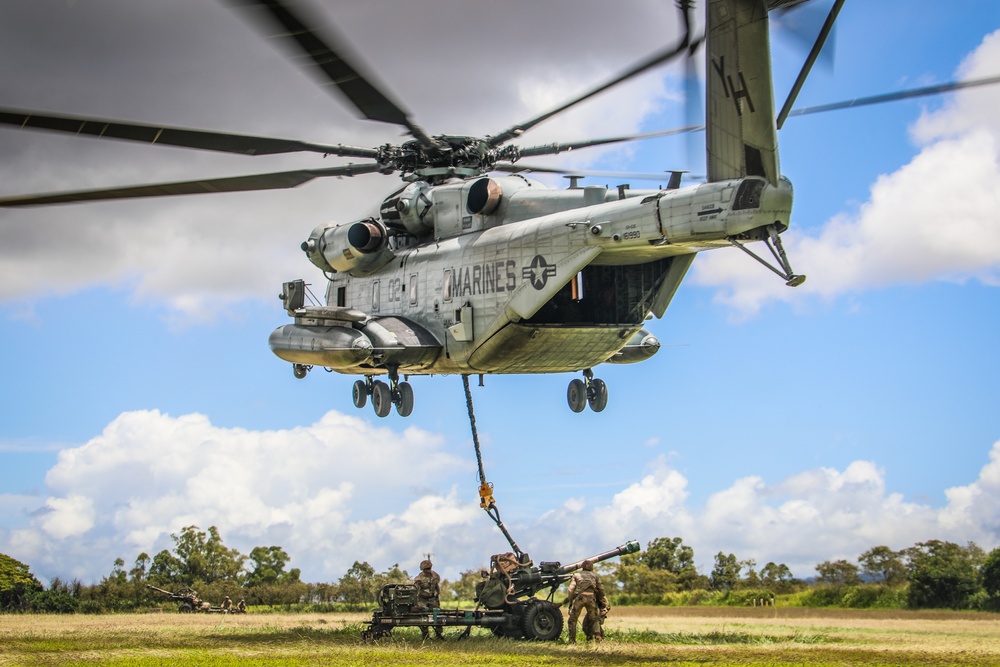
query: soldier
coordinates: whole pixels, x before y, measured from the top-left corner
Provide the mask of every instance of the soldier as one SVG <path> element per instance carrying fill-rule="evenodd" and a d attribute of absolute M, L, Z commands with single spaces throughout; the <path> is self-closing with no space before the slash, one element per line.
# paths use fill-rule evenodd
<path fill-rule="evenodd" d="M 223 613 L 231 613 L 233 604 L 229 596 L 225 596 L 224 600 L 221 606 Z"/>
<path fill-rule="evenodd" d="M 599 642 L 603 640 L 603 631 L 601 623 L 610 606 L 602 583 L 598 575 L 593 572 L 593 561 L 587 560 L 582 563 L 582 571 L 575 573 L 570 581 L 567 598 L 570 608 L 568 623 L 568 643 L 575 643 L 577 624 L 581 611 L 586 610 L 586 616 L 582 626 L 588 641 L 595 640 Z"/>
<path fill-rule="evenodd" d="M 244 599 L 241 599 L 238 603 L 236 607 L 237 613 L 241 613 L 246 614 L 247 607 Z"/>
<path fill-rule="evenodd" d="M 413 582 L 417 588 L 419 604 L 422 610 L 440 609 L 440 576 L 432 570 L 432 563 L 429 559 L 425 559 L 420 564 L 421 573 L 414 578 Z M 443 638 L 441 626 L 433 625 L 437 639 Z M 427 626 L 421 626 L 422 637 L 426 639 L 429 633 Z"/>

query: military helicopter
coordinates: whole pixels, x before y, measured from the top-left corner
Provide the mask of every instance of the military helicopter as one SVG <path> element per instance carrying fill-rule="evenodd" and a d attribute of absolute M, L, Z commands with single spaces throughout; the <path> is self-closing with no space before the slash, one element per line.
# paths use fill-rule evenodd
<path fill-rule="evenodd" d="M 412 139 L 372 148 L 312 143 L 0 108 L 0 122 L 14 126 L 138 142 L 251 155 L 308 152 L 365 160 L 354 164 L 246 176 L 0 199 L 0 206 L 27 206 L 125 198 L 289 188 L 323 177 L 398 172 L 403 181 L 368 218 L 316 227 L 301 248 L 327 278 L 325 305 L 307 305 L 304 280 L 284 283 L 280 299 L 292 320 L 270 334 L 270 348 L 302 379 L 315 367 L 364 377 L 353 384 L 353 403 L 362 409 L 370 400 L 377 416 L 411 415 L 415 398 L 407 376 L 442 374 L 582 373 L 568 384 L 567 401 L 574 412 L 605 409 L 609 389 L 592 371 L 602 363 L 635 363 L 654 356 L 661 344 L 644 326 L 649 317 L 662 317 L 698 251 L 735 246 L 765 264 L 790 286 L 800 285 L 779 239 L 790 224 L 793 190 L 778 168 L 777 134 L 843 2 L 837 0 L 783 109 L 776 114 L 770 68 L 768 11 L 799 5 L 808 0 L 708 0 L 704 38 L 694 35 L 691 0 L 677 3 L 685 34 L 677 41 L 616 78 L 540 116 L 484 137 L 428 134 L 350 59 L 332 31 L 325 30 L 299 6 L 275 0 L 246 0 L 235 4 L 262 17 L 269 33 L 300 56 L 368 119 L 403 126 Z M 524 164 L 521 159 L 659 135 L 669 132 L 523 147 L 510 144 L 540 123 L 639 73 L 672 60 L 692 57 L 702 47 L 706 54 L 707 181 L 681 188 L 681 172 L 674 172 L 666 188 L 646 190 L 594 186 L 552 190 L 529 175 L 546 169 Z M 773 264 L 746 247 L 757 240 L 769 248 Z"/>

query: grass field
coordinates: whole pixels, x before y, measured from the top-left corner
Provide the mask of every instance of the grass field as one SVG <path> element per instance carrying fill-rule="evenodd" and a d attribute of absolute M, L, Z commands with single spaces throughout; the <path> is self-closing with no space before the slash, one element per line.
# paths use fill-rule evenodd
<path fill-rule="evenodd" d="M 487 630 L 475 629 L 468 640 L 455 642 L 458 630 L 449 630 L 449 641 L 421 641 L 417 629 L 396 629 L 391 637 L 374 644 L 362 644 L 359 633 L 368 614 L 250 614 L 243 616 L 156 614 L 90 616 L 0 615 L 0 665 L 208 666 L 265 665 L 272 667 L 309 665 L 340 666 L 427 665 L 435 666 L 648 665 L 835 666 L 848 665 L 1000 665 L 1000 616 L 974 613 L 824 610 L 789 608 L 733 609 L 729 608 L 615 607 L 605 627 L 608 639 L 602 644 L 530 643 L 494 638 Z"/>

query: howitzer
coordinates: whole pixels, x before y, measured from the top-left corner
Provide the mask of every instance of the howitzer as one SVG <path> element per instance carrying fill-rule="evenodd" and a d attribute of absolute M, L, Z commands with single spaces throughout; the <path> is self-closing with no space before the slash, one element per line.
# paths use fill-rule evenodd
<path fill-rule="evenodd" d="M 153 590 L 166 595 L 171 599 L 179 601 L 178 611 L 182 613 L 199 612 L 222 612 L 223 608 L 213 607 L 207 602 L 203 601 L 198 597 L 196 592 L 190 589 L 177 593 L 172 592 L 147 583 L 147 587 Z"/>
<path fill-rule="evenodd" d="M 559 638 L 563 628 L 563 615 L 552 599 L 557 588 L 588 560 L 594 563 L 640 551 L 639 542 L 632 540 L 623 545 L 592 557 L 563 566 L 560 562 L 543 562 L 536 568 L 526 553 L 495 554 L 491 559 L 491 569 L 476 587 L 476 609 L 428 609 L 420 605 L 416 586 L 409 584 L 388 584 L 379 593 L 380 610 L 375 612 L 369 626 L 362 634 L 363 639 L 372 640 L 388 636 L 394 627 L 463 627 L 466 637 L 473 626 L 490 628 L 495 636 L 550 641 Z M 545 589 L 550 589 L 545 599 L 534 596 Z"/>
<path fill-rule="evenodd" d="M 564 566 L 559 562 L 541 562 L 537 568 L 533 566 L 527 554 L 522 553 L 518 559 L 512 554 L 501 554 L 493 556 L 489 576 L 476 587 L 476 600 L 488 609 L 498 609 L 519 599 L 533 596 L 547 588 L 550 589 L 547 599 L 551 600 L 556 588 L 571 578 L 572 573 L 580 569 L 586 561 L 597 563 L 616 557 L 640 551 L 640 544 L 633 540 L 623 545 L 602 553 Z"/>

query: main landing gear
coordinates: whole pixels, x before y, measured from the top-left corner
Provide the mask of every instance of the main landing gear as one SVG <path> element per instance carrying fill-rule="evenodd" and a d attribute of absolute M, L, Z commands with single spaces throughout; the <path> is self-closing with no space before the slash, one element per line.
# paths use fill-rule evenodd
<path fill-rule="evenodd" d="M 600 412 L 604 410 L 607 404 L 608 396 L 607 385 L 600 379 L 594 377 L 591 368 L 583 371 L 584 379 L 575 379 L 570 382 L 567 392 L 567 400 L 571 410 L 578 413 L 583 411 L 588 404 L 593 411 Z"/>
<path fill-rule="evenodd" d="M 412 388 L 408 382 L 400 382 L 397 369 L 391 369 L 389 373 L 389 383 L 378 380 L 373 380 L 372 376 L 366 376 L 365 380 L 357 380 L 353 386 L 353 402 L 357 408 L 364 408 L 370 395 L 373 408 L 377 416 L 386 418 L 394 404 L 398 414 L 402 417 L 407 417 L 412 413 L 414 402 L 414 396 Z"/>

